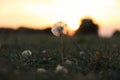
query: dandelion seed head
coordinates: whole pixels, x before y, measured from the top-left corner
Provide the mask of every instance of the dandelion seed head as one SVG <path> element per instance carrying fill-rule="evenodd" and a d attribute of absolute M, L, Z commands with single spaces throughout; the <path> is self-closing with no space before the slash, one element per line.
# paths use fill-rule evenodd
<path fill-rule="evenodd" d="M 46 51 L 48 50 L 42 50 L 41 53 L 43 53 L 43 54 L 48 52 Z"/>
<path fill-rule="evenodd" d="M 67 65 L 72 65 L 72 61 L 68 59 L 63 63 Z"/>
<path fill-rule="evenodd" d="M 80 51 L 80 55 L 82 55 L 86 53 L 84 51 Z"/>
<path fill-rule="evenodd" d="M 42 68 L 38 68 L 37 71 L 38 72 L 46 72 L 46 69 Z"/>
<path fill-rule="evenodd" d="M 55 72 L 57 72 L 60 73 L 58 72 L 68 73 L 68 71 L 63 65 L 62 67 L 59 63 L 59 65 L 57 65 Z"/>
<path fill-rule="evenodd" d="M 63 22 L 56 22 L 58 23 L 54 24 L 51 30 L 51 31 L 53 34 L 53 35 L 57 36 L 66 35 L 68 31 L 67 30 L 67 24 L 66 24 Z"/>
<path fill-rule="evenodd" d="M 32 54 L 33 53 L 29 50 L 24 50 L 22 53 L 22 55 L 27 56 L 31 56 Z"/>

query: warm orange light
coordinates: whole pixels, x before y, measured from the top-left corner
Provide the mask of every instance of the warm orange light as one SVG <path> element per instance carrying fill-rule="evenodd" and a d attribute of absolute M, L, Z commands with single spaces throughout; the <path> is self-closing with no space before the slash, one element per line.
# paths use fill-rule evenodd
<path fill-rule="evenodd" d="M 72 12 L 72 11 L 65 12 L 67 11 L 64 11 L 68 9 L 64 9 L 64 6 L 63 8 L 61 4 L 59 8 L 58 9 L 58 4 L 56 5 L 57 4 L 53 5 L 49 6 L 51 5 L 47 5 L 41 4 L 42 5 L 35 3 L 30 3 L 29 5 L 25 5 L 24 10 L 25 12 L 29 12 L 31 14 L 36 15 L 36 13 L 38 17 L 39 16 L 43 15 L 45 18 L 47 16 L 49 18 L 45 21 L 46 23 L 48 19 L 49 20 L 48 24 L 49 23 L 50 24 L 54 24 L 56 22 L 61 21 L 65 22 L 68 26 L 70 36 L 71 35 L 73 35 L 75 31 L 79 28 L 79 20 L 80 16 L 79 18 L 79 13 L 76 13 L 75 16 Z M 41 8 L 45 7 L 44 8 L 44 9 Z M 69 4 L 68 6 L 70 6 Z"/>
<path fill-rule="evenodd" d="M 42 29 L 46 27 L 44 26 L 52 25 L 57 22 L 60 21 L 62 21 L 69 25 L 69 33 L 72 34 L 78 29 L 80 24 L 79 22 L 81 17 L 86 16 L 93 16 L 100 25 L 101 27 L 102 28 L 106 26 L 115 25 L 119 25 L 119 22 L 118 22 L 120 19 L 119 15 L 120 13 L 120 5 L 119 7 L 120 1 L 118 0 L 11 0 L 10 3 L 2 1 L 5 3 L 3 5 L 1 1 L 0 2 L 0 25 L 8 25 L 17 26 L 22 25 L 33 26 L 33 28 L 37 28 Z M 117 5 L 117 7 L 115 6 Z M 113 19 L 114 17 L 114 21 Z M 117 1 L 117 4 L 116 3 Z"/>

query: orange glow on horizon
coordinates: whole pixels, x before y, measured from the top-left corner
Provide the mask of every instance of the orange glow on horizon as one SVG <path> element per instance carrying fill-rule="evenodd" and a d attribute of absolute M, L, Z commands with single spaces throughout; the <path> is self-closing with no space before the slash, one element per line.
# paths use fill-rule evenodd
<path fill-rule="evenodd" d="M 120 18 L 120 0 L 3 0 L 5 1 L 0 1 L 0 25 L 3 26 L 13 26 L 13 28 L 17 28 L 22 25 L 25 26 L 34 26 L 31 28 L 37 29 L 41 29 L 48 28 L 45 26 L 52 26 L 55 22 L 62 21 L 69 25 L 69 34 L 71 35 L 79 28 L 80 22 L 83 16 L 88 16 L 92 17 L 91 19 L 100 26 L 100 34 L 103 33 L 109 32 L 110 31 L 105 31 L 108 27 L 113 30 L 117 28 L 120 28 L 120 22 L 119 24 Z"/>

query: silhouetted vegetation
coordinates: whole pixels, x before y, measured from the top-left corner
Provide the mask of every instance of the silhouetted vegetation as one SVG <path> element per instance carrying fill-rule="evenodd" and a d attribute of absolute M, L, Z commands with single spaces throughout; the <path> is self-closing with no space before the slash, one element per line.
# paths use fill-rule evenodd
<path fill-rule="evenodd" d="M 12 33 L 17 34 L 25 34 L 23 33 L 32 34 L 36 34 L 34 33 L 39 34 L 40 33 L 51 34 L 51 28 L 49 28 L 42 30 L 35 29 L 27 28 L 21 26 L 21 27 L 15 30 L 16 29 L 6 28 L 0 28 L 0 34 L 14 34 Z"/>
<path fill-rule="evenodd" d="M 50 34 L 51 32 L 51 28 L 44 29 L 44 30 L 33 29 L 21 27 L 15 31 L 17 32 L 15 33 L 27 33 L 31 34 L 36 33 L 45 33 Z"/>
<path fill-rule="evenodd" d="M 113 37 L 116 36 L 120 36 L 120 31 L 116 30 L 113 35 Z"/>
<path fill-rule="evenodd" d="M 78 35 L 82 34 L 83 35 L 87 35 L 91 34 L 94 35 L 98 35 L 98 28 L 99 28 L 97 24 L 94 23 L 92 19 L 83 19 L 79 29 L 77 30 L 76 34 Z"/>
<path fill-rule="evenodd" d="M 7 34 L 14 33 L 16 31 L 14 29 L 8 28 L 0 28 L 0 34 Z"/>

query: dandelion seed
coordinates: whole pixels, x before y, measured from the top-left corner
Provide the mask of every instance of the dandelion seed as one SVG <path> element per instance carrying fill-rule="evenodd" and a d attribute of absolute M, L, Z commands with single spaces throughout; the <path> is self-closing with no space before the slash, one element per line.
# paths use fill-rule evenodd
<path fill-rule="evenodd" d="M 55 24 L 54 25 L 51 30 L 51 31 L 53 34 L 53 35 L 57 36 L 66 35 L 68 31 L 67 30 L 67 24 L 66 24 L 63 22 L 59 22 Z"/>
<path fill-rule="evenodd" d="M 44 54 L 48 52 L 46 50 L 42 50 L 44 51 L 42 51 L 40 52 Z"/>
<path fill-rule="evenodd" d="M 57 65 L 55 72 L 60 73 L 58 72 L 68 73 L 68 71 L 63 65 L 62 67 L 59 63 L 59 65 Z"/>
<path fill-rule="evenodd" d="M 85 54 L 85 52 L 84 51 L 80 51 L 80 55 Z"/>
<path fill-rule="evenodd" d="M 72 61 L 71 61 L 67 59 L 64 63 L 64 64 L 68 65 L 72 65 Z"/>
<path fill-rule="evenodd" d="M 32 54 L 33 53 L 29 50 L 24 50 L 22 53 L 23 56 L 31 56 Z"/>
<path fill-rule="evenodd" d="M 46 69 L 42 68 L 38 68 L 37 71 L 38 72 L 46 72 Z"/>

